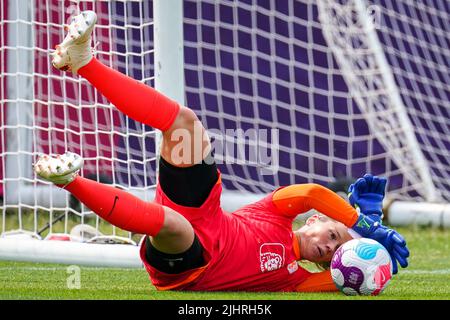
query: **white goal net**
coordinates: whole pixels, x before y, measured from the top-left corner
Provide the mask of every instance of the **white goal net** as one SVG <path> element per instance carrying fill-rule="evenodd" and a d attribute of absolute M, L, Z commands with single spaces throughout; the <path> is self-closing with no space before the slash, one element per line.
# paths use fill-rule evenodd
<path fill-rule="evenodd" d="M 86 160 L 82 175 L 98 181 L 118 186 L 135 193 L 147 200 L 151 200 L 148 190 L 154 189 L 156 182 L 155 170 L 156 166 L 155 130 L 134 121 L 121 114 L 100 94 L 82 78 L 58 71 L 51 66 L 49 53 L 65 36 L 64 25 L 68 23 L 70 18 L 81 10 L 93 10 L 99 15 L 93 38 L 97 58 L 104 63 L 146 84 L 154 86 L 153 9 L 151 1 L 62 1 L 58 0 L 38 1 L 2 1 L 0 11 L 2 20 L 1 65 L 3 65 L 1 95 L 2 102 L 0 135 L 2 139 L 1 159 L 3 195 L 2 220 L 2 234 L 8 238 L 17 237 L 25 233 L 35 238 L 137 244 L 140 238 L 110 225 L 99 219 L 66 192 L 37 179 L 30 168 L 39 153 L 52 154 L 61 154 L 68 150 L 78 153 Z"/>
<path fill-rule="evenodd" d="M 313 182 L 328 186 L 347 183 L 367 172 L 388 177 L 388 196 L 395 199 L 444 203 L 450 201 L 450 18 L 450 4 L 446 0 L 396 1 L 330 0 L 268 1 L 246 0 L 234 1 L 186 0 L 182 2 L 183 42 L 176 44 L 183 48 L 184 78 L 178 86 L 184 89 L 185 104 L 195 110 L 216 141 L 224 138 L 231 149 L 244 145 L 243 159 L 229 149 L 215 150 L 225 189 L 251 195 L 269 192 L 280 185 Z M 156 181 L 157 154 L 156 131 L 124 116 L 82 78 L 53 69 L 47 54 L 64 38 L 63 24 L 76 12 L 87 9 L 95 10 L 100 18 L 94 34 L 97 56 L 104 63 L 146 84 L 155 86 L 155 73 L 153 1 L 0 0 L 0 194 L 3 200 L 1 210 L 3 236 L 25 232 L 41 239 L 56 234 L 69 235 L 75 226 L 90 225 L 96 238 L 137 243 L 140 237 L 105 224 L 67 193 L 37 179 L 30 166 L 39 153 L 59 154 L 67 150 L 81 154 L 87 162 L 81 174 L 92 179 L 121 187 L 147 200 L 151 200 Z M 263 132 L 268 133 L 262 145 L 266 159 L 248 159 L 250 150 Z M 72 234 L 81 235 L 83 242 L 86 232 Z"/>

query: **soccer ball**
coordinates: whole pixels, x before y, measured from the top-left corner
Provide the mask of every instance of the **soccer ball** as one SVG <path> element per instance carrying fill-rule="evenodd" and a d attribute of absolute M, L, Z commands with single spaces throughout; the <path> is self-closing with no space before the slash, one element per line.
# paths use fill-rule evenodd
<path fill-rule="evenodd" d="M 381 244 L 374 240 L 366 238 L 360 238 L 351 240 L 343 244 L 334 254 L 331 263 L 331 274 L 334 282 L 340 291 L 347 295 L 378 295 L 386 288 L 392 276 L 392 264 L 390 256 L 388 252 Z"/>

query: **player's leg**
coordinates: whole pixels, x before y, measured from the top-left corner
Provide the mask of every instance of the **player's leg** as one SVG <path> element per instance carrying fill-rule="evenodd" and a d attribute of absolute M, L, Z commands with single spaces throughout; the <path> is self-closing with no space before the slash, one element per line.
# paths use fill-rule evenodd
<path fill-rule="evenodd" d="M 102 64 L 92 56 L 90 45 L 90 34 L 96 19 L 93 18 L 93 13 L 89 12 L 79 18 L 78 24 L 86 26 L 77 32 L 70 31 L 77 28 L 74 23 L 69 26 L 69 33 L 72 37 L 57 48 L 53 56 L 53 64 L 56 68 L 77 72 L 84 77 L 93 85 L 113 104 L 120 110 L 132 118 L 136 120 L 159 129 L 163 131 L 163 137 L 160 162 L 161 166 L 159 181 L 162 188 L 172 201 L 181 205 L 198 207 L 205 201 L 218 178 L 217 169 L 210 154 L 211 146 L 206 131 L 193 111 L 188 108 L 180 106 L 155 90 Z M 151 242 L 158 249 L 163 249 L 166 241 L 158 241 L 163 238 L 153 237 Z M 84 41 L 77 41 L 80 37 Z"/>
<path fill-rule="evenodd" d="M 77 174 L 83 164 L 82 158 L 72 153 L 64 153 L 66 154 L 53 158 L 45 155 L 40 157 L 34 165 L 35 172 L 42 178 L 64 188 L 72 194 L 103 219 L 122 229 L 132 232 L 151 236 L 155 248 L 161 252 L 169 254 L 181 254 L 193 246 L 195 235 L 192 226 L 183 216 L 172 209 L 153 202 L 145 202 L 129 193 L 114 187 L 81 177 Z"/>
<path fill-rule="evenodd" d="M 68 28 L 68 34 L 62 43 L 56 47 L 56 51 L 52 55 L 52 63 L 57 69 L 78 73 L 86 79 L 95 87 L 114 105 L 121 111 L 133 119 L 163 131 L 163 139 L 161 151 L 162 157 L 169 163 L 178 167 L 188 167 L 201 162 L 208 154 L 211 148 L 208 136 L 205 129 L 193 111 L 185 107 L 181 107 L 174 101 L 166 97 L 152 88 L 125 75 L 109 67 L 104 65 L 92 56 L 91 47 L 91 34 L 96 22 L 96 14 L 91 11 L 86 11 L 76 16 Z"/>

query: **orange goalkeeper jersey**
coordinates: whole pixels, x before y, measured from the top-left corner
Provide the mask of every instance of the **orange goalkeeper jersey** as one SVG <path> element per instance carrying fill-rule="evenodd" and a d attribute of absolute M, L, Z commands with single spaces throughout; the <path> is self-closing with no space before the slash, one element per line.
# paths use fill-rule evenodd
<path fill-rule="evenodd" d="M 142 244 L 141 257 L 153 283 L 159 290 L 243 291 L 332 291 L 337 290 L 333 283 L 329 272 L 312 273 L 300 267 L 297 261 L 302 259 L 298 243 L 292 229 L 292 223 L 297 215 L 314 209 L 351 227 L 357 218 L 357 213 L 347 202 L 330 190 L 315 184 L 302 184 L 279 188 L 258 202 L 243 207 L 232 213 L 224 212 L 220 206 L 221 183 L 220 178 L 205 202 L 200 208 L 184 207 L 173 203 L 158 186 L 155 201 L 172 208 L 187 218 L 190 222 L 204 248 L 205 266 L 178 274 L 168 274 L 158 271 L 145 261 L 145 240 Z"/>

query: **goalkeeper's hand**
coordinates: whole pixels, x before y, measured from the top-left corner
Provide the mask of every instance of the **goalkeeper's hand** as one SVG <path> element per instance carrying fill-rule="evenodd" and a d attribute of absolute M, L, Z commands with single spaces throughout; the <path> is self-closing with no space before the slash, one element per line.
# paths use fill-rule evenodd
<path fill-rule="evenodd" d="M 371 216 L 367 216 L 363 214 L 359 214 L 358 219 L 352 229 L 363 237 L 369 238 L 377 241 L 385 247 L 389 253 L 392 261 L 394 275 L 398 272 L 398 269 L 397 262 L 405 269 L 408 265 L 407 259 L 409 256 L 409 251 L 406 245 L 405 239 L 396 231 L 380 224 L 381 223 Z"/>
<path fill-rule="evenodd" d="M 348 192 L 348 198 L 352 206 L 359 207 L 362 213 L 380 221 L 383 217 L 382 204 L 385 193 L 386 182 L 387 182 L 386 178 L 374 176 L 370 174 L 365 174 L 363 177 L 358 179 L 355 183 L 350 185 Z"/>

